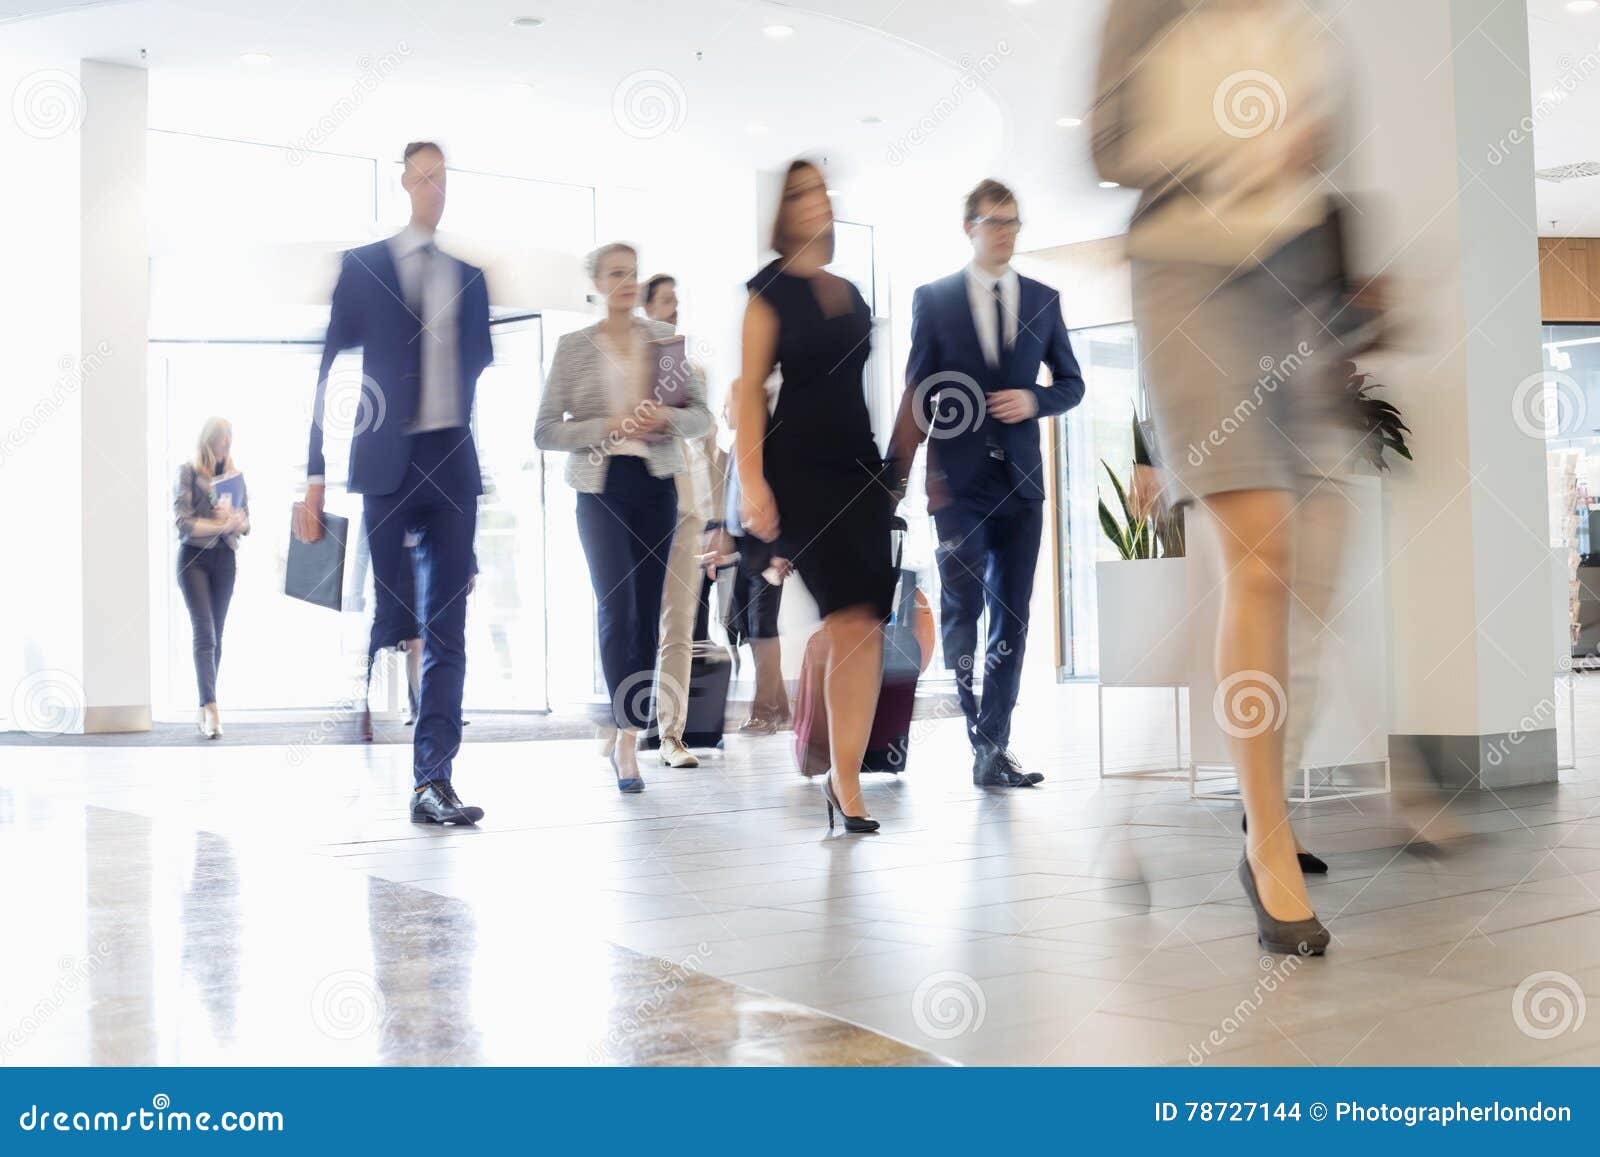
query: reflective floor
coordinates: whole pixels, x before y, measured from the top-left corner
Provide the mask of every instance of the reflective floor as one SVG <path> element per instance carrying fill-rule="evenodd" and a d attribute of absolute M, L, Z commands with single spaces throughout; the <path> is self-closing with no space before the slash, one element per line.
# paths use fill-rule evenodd
<path fill-rule="evenodd" d="M 1447 855 L 1415 855 L 1388 796 L 1307 805 L 1297 811 L 1302 837 L 1334 867 L 1311 891 L 1336 940 L 1325 960 L 1263 958 L 1233 872 L 1241 850 L 1236 805 L 1189 800 L 1186 784 L 1097 778 L 1094 688 L 1054 687 L 1025 701 L 1015 746 L 1048 780 L 1031 792 L 973 788 L 959 720 L 918 722 L 908 773 L 870 781 L 870 808 L 886 827 L 877 837 L 829 836 L 817 787 L 794 775 L 788 737 L 733 738 L 697 772 L 650 767 L 644 795 L 620 797 L 589 742 L 479 743 L 465 748 L 456 784 L 490 814 L 477 832 L 419 828 L 406 823 L 407 752 L 397 747 L 188 745 L 172 748 L 8 748 L 0 759 L 0 868 L 7 939 L 0 990 L 0 1062 L 11 1064 L 928 1064 L 1600 1064 L 1600 1014 L 1585 1016 L 1600 978 L 1600 675 L 1580 681 L 1578 765 L 1559 785 L 1459 796 Z M 1117 767 L 1170 762 L 1171 700 L 1126 692 L 1106 718 Z"/>

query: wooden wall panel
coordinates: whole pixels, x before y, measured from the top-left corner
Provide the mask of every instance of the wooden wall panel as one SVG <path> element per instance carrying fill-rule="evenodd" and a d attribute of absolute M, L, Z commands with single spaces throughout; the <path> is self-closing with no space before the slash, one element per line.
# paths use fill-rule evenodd
<path fill-rule="evenodd" d="M 1542 312 L 1545 322 L 1600 322 L 1600 238 L 1571 237 L 1567 238 L 1540 238 L 1538 242 Z"/>

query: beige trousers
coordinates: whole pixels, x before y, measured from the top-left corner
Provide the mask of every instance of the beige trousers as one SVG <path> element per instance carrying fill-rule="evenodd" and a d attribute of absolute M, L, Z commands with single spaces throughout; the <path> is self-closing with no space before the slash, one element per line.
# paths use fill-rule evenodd
<path fill-rule="evenodd" d="M 698 511 L 680 515 L 669 555 L 661 609 L 659 658 L 656 702 L 661 738 L 682 740 L 685 727 L 693 647 L 693 632 L 701 586 L 701 573 L 698 560 L 706 520 Z"/>

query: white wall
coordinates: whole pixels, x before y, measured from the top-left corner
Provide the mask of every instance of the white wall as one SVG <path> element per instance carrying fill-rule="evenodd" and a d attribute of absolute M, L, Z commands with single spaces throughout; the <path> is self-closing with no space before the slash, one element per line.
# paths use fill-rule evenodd
<path fill-rule="evenodd" d="M 1373 363 L 1414 432 L 1410 442 L 1418 466 L 1388 487 L 1387 561 L 1394 696 L 1391 731 L 1402 735 L 1481 736 L 1518 731 L 1553 691 L 1548 642 L 1547 525 L 1543 438 L 1519 427 L 1511 403 L 1516 384 L 1540 371 L 1537 256 L 1531 148 L 1514 153 L 1497 166 L 1487 159 L 1496 139 L 1530 112 L 1526 5 L 1483 0 L 1417 0 L 1404 4 L 1357 0 L 1343 11 L 1340 27 L 1354 71 L 1356 152 L 1342 175 L 1348 188 L 1382 189 L 1363 221 L 1370 265 L 1394 276 L 1410 329 L 1406 345 L 1394 356 Z"/>
<path fill-rule="evenodd" d="M 147 730 L 151 703 L 151 628 L 147 521 L 152 500 L 165 508 L 166 494 L 151 495 L 147 475 L 149 255 L 146 237 L 146 73 L 141 69 L 85 61 L 80 72 L 86 99 L 93 111 L 83 125 L 81 156 L 81 354 L 83 370 L 81 429 L 84 501 L 82 507 L 85 730 Z"/>
<path fill-rule="evenodd" d="M 370 58 L 365 90 L 348 75 L 271 70 L 258 76 L 230 72 L 152 74 L 150 123 L 153 128 L 380 159 L 379 177 L 409 139 L 437 139 L 446 149 L 452 168 L 593 187 L 595 232 L 576 228 L 563 238 L 563 252 L 580 257 L 598 241 L 627 240 L 639 246 L 642 276 L 663 269 L 679 276 L 684 326 L 709 358 L 714 395 L 737 371 L 737 318 L 745 296 L 742 282 L 755 272 L 753 172 L 730 162 L 714 142 L 682 132 L 641 140 L 620 133 L 609 108 L 578 108 L 506 84 L 421 83 L 409 75 L 410 59 L 394 51 Z M 470 234 L 472 223 L 446 215 L 443 228 Z"/>
<path fill-rule="evenodd" d="M 0 576 L 0 726 L 46 731 L 74 730 L 81 725 L 83 709 L 80 430 L 82 401 L 80 326 L 79 127 L 94 110 L 86 106 L 77 60 L 40 56 L 16 57 L 0 51 L 0 92 L 13 95 L 18 116 L 0 117 L 0 149 L 8 159 L 6 274 L 0 278 L 0 316 L 6 321 L 6 367 L 0 378 L 0 510 L 4 510 L 7 559 Z"/>

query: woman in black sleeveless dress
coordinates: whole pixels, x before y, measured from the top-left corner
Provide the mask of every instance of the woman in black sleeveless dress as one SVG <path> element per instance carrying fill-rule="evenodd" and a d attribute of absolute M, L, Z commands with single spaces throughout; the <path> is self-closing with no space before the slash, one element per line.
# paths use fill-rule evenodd
<path fill-rule="evenodd" d="M 734 393 L 738 414 L 736 450 L 745 527 L 790 559 L 818 604 L 829 645 L 824 694 L 833 767 L 823 785 L 831 828 L 835 809 L 843 814 L 847 831 L 877 830 L 861 801 L 859 771 L 872 724 L 881 679 L 882 623 L 891 610 L 894 581 L 889 539 L 892 507 L 864 396 L 863 371 L 870 349 L 870 310 L 854 286 L 824 269 L 833 257 L 833 213 L 821 172 L 809 162 L 797 161 L 789 166 L 771 243 L 780 256 L 748 282 L 751 293 L 744 324 L 742 372 Z M 769 420 L 763 385 L 776 365 L 784 382 Z"/>

